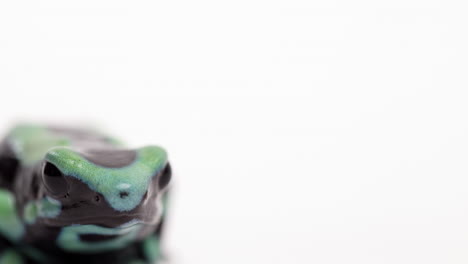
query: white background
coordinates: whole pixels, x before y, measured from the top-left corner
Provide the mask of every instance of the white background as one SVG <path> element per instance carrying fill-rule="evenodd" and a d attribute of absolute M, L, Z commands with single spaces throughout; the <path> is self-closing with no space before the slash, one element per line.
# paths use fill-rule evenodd
<path fill-rule="evenodd" d="M 174 264 L 267 264 L 386 263 L 468 263 L 468 134 L 467 73 L 468 67 L 467 8 L 462 1 L 403 0 L 399 1 L 274 1 L 248 0 L 226 1 L 86 1 L 1 1 L 0 7 L 0 127 L 3 133 L 16 120 L 46 120 L 58 123 L 93 122 L 128 141 L 129 145 L 160 144 L 167 148 L 175 171 L 173 206 L 167 244 Z"/>

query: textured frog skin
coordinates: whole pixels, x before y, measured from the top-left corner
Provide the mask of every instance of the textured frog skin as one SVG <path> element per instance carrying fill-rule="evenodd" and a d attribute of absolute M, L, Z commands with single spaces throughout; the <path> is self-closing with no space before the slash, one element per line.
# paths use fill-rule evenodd
<path fill-rule="evenodd" d="M 171 178 L 171 170 L 165 150 L 156 146 L 148 146 L 136 149 L 125 148 L 119 141 L 94 131 L 66 128 L 50 127 L 26 124 L 14 127 L 0 145 L 0 264 L 59 263 L 99 263 L 134 264 L 157 263 L 160 258 L 160 250 L 161 232 L 165 217 L 169 183 Z"/>

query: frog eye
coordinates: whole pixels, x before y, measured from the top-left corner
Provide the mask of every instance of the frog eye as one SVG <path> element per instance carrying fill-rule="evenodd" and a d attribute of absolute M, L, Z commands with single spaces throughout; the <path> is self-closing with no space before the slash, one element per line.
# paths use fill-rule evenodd
<path fill-rule="evenodd" d="M 46 162 L 43 168 L 42 179 L 46 188 L 52 195 L 59 196 L 65 195 L 67 193 L 68 189 L 67 183 L 65 179 L 63 174 L 56 166 L 49 162 Z"/>
<path fill-rule="evenodd" d="M 166 187 L 169 183 L 171 179 L 172 174 L 171 167 L 168 163 L 160 175 L 158 181 L 159 189 L 162 189 Z"/>

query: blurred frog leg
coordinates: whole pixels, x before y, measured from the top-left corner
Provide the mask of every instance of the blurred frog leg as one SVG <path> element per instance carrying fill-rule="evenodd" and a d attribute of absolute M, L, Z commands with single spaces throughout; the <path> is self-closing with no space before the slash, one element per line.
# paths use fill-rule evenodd
<path fill-rule="evenodd" d="M 5 142 L 1 143 L 0 144 L 0 187 L 11 189 L 13 182 L 15 176 L 18 168 L 19 162 L 17 158 L 13 155 L 12 151 L 10 151 Z"/>
<path fill-rule="evenodd" d="M 0 234 L 7 238 L 9 241 L 14 242 L 20 239 L 24 232 L 24 227 L 22 223 L 17 214 L 15 204 L 15 199 L 13 195 L 10 191 L 0 188 Z"/>
<path fill-rule="evenodd" d="M 0 264 L 25 264 L 25 261 L 24 261 L 22 256 L 15 250 L 11 248 L 0 252 Z"/>

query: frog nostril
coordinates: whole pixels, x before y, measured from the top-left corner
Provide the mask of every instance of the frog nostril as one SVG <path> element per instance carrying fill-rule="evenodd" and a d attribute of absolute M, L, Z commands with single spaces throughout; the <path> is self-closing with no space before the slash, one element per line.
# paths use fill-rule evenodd
<path fill-rule="evenodd" d="M 124 191 L 123 191 L 119 193 L 121 199 L 122 198 L 123 199 L 127 197 L 128 195 L 129 197 L 129 193 Z"/>
<path fill-rule="evenodd" d="M 95 202 L 100 202 L 100 196 L 98 195 L 97 194 L 94 198 Z"/>

